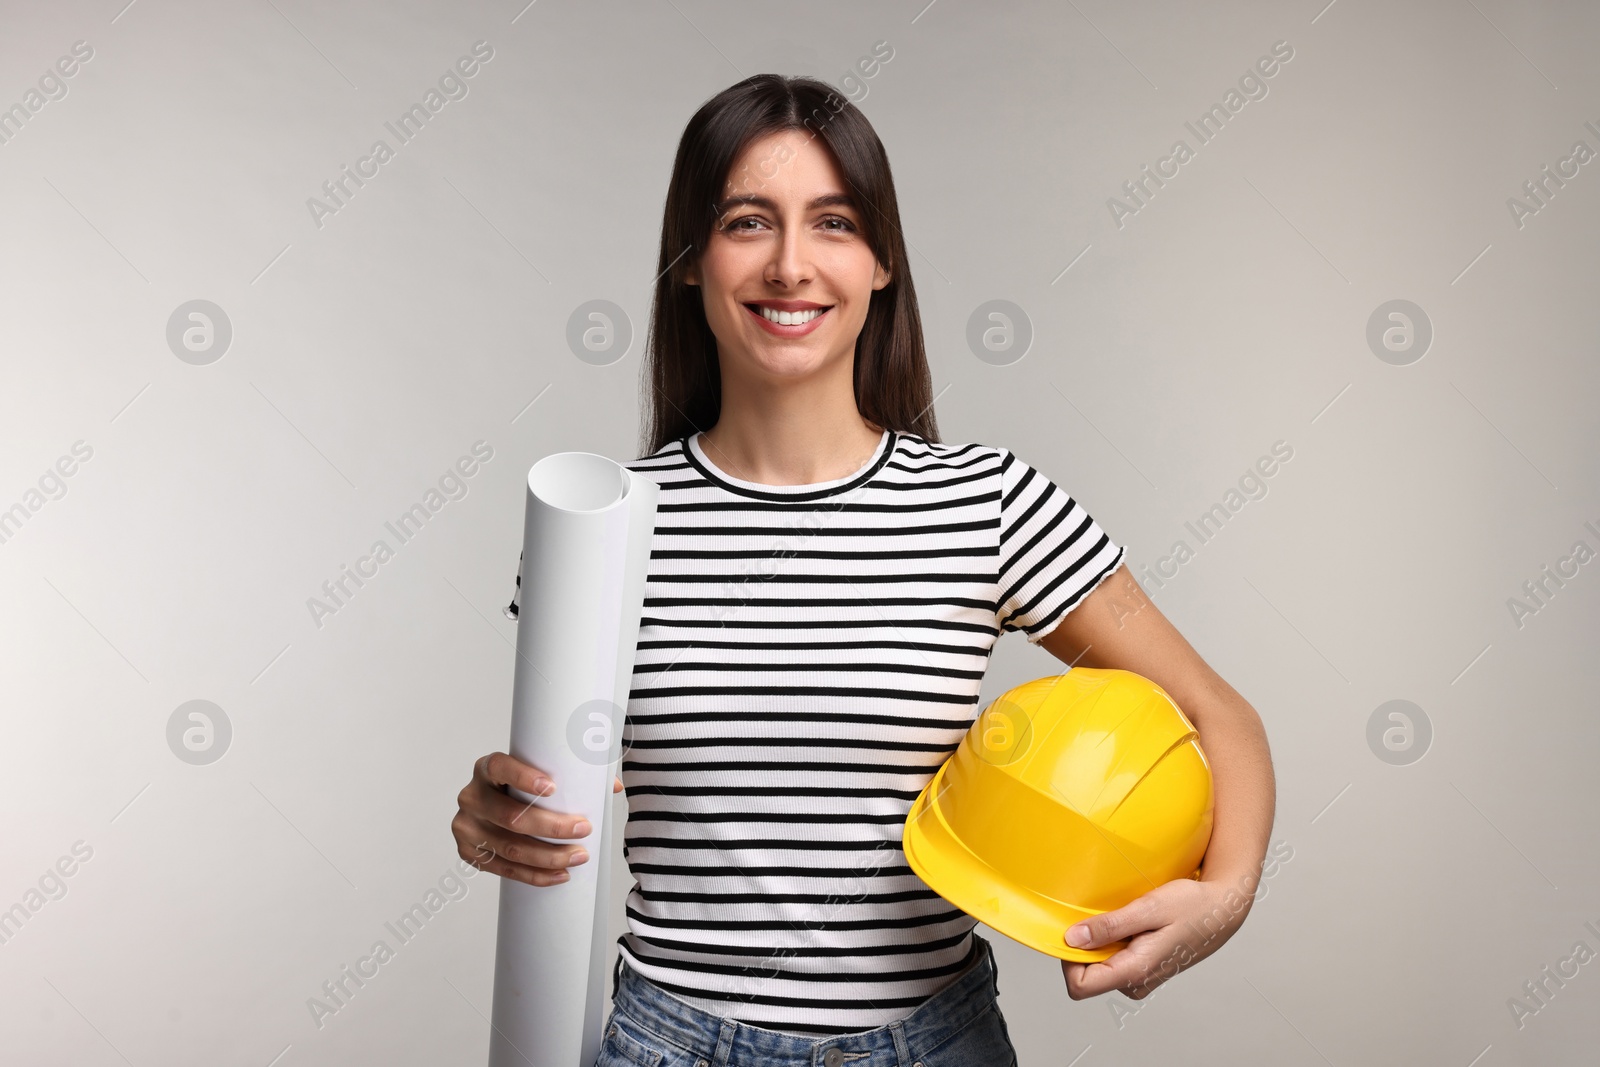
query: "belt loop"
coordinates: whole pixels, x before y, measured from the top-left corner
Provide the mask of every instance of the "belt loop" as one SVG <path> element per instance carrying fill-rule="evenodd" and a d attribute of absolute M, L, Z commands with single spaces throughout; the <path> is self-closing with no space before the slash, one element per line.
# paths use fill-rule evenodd
<path fill-rule="evenodd" d="M 723 1017 L 717 1044 L 712 1063 L 712 1067 L 726 1067 L 729 1061 L 734 1037 L 738 1028 L 738 1023 L 731 1018 Z"/>
<path fill-rule="evenodd" d="M 620 973 L 624 959 L 619 951 L 613 971 L 613 1000 L 616 1000 L 620 985 Z"/>
<path fill-rule="evenodd" d="M 911 1067 L 912 1056 L 909 1045 L 904 1033 L 904 1020 L 898 1020 L 891 1023 L 889 1027 L 891 1035 L 894 1041 L 897 1057 L 897 1067 Z"/>
<path fill-rule="evenodd" d="M 995 996 L 998 997 L 999 993 L 998 974 L 998 960 L 992 944 L 985 939 L 986 949 L 989 959 L 994 987 Z"/>

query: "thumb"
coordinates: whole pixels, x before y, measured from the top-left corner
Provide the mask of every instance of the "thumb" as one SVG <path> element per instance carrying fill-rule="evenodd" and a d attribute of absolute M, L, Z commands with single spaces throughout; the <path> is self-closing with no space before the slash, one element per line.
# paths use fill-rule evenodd
<path fill-rule="evenodd" d="M 1087 949 L 1103 947 L 1108 944 L 1122 940 L 1143 928 L 1137 922 L 1130 906 L 1097 915 L 1073 924 L 1065 933 L 1065 941 L 1071 947 Z"/>

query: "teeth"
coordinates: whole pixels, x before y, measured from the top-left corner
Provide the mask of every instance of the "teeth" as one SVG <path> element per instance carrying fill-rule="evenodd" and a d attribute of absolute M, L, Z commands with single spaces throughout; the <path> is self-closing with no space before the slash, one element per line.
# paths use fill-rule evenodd
<path fill-rule="evenodd" d="M 762 316 L 770 321 L 783 325 L 799 325 L 810 321 L 827 309 L 811 309 L 795 312 L 777 311 L 762 305 L 756 305 Z"/>

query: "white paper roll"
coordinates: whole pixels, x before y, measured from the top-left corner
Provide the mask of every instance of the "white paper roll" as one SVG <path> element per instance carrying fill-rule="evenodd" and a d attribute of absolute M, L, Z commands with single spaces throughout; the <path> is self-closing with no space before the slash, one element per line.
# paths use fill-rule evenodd
<path fill-rule="evenodd" d="M 489 1067 L 591 1067 L 599 1054 L 607 998 L 606 975 L 612 794 L 635 655 L 659 486 L 604 456 L 567 451 L 542 458 L 528 472 L 510 753 L 548 773 L 557 789 L 549 798 L 535 798 L 513 788 L 512 796 L 550 810 L 584 815 L 597 830 L 584 842 L 592 861 L 570 869 L 569 882 L 543 887 L 501 878 Z M 562 845 L 571 839 L 541 838 Z"/>

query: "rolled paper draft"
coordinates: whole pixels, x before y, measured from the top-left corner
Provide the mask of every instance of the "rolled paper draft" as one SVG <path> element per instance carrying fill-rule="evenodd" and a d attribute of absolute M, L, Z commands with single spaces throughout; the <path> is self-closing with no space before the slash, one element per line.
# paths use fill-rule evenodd
<path fill-rule="evenodd" d="M 528 473 L 510 744 L 509 753 L 546 771 L 557 791 L 539 799 L 512 788 L 511 795 L 532 805 L 583 815 L 597 831 L 585 841 L 592 861 L 570 869 L 568 882 L 542 887 L 501 878 L 489 1067 L 591 1067 L 599 1055 L 606 1004 L 607 919 L 612 828 L 612 791 L 632 676 L 659 486 L 604 456 L 565 451 L 540 459 Z M 539 838 L 559 845 L 571 839 Z"/>

